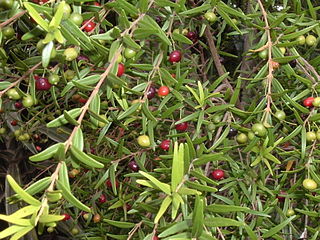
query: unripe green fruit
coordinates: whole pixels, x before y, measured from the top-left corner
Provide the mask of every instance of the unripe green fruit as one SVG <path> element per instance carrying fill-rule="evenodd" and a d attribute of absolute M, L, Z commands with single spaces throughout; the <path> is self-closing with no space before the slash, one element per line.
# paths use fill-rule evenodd
<path fill-rule="evenodd" d="M 142 147 L 149 147 L 151 145 L 150 138 L 146 135 L 142 135 L 137 138 L 138 144 Z"/>
<path fill-rule="evenodd" d="M 286 215 L 287 216 L 289 217 L 295 215 L 295 211 L 292 209 L 288 209 Z"/>
<path fill-rule="evenodd" d="M 75 72 L 72 70 L 69 69 L 65 71 L 64 74 L 65 77 L 67 81 L 71 81 L 75 76 Z"/>
<path fill-rule="evenodd" d="M 306 133 L 306 140 L 309 142 L 314 142 L 316 140 L 316 136 L 315 132 L 311 131 L 310 131 Z"/>
<path fill-rule="evenodd" d="M 264 50 L 259 52 L 258 54 L 261 59 L 266 59 L 268 55 L 268 50 L 266 49 Z"/>
<path fill-rule="evenodd" d="M 311 35 L 308 35 L 306 38 L 306 44 L 309 46 L 314 46 L 315 45 L 317 40 L 315 36 Z"/>
<path fill-rule="evenodd" d="M 264 126 L 264 125 L 260 123 L 255 123 L 257 124 L 253 124 L 252 128 L 251 128 L 255 135 L 259 136 L 260 137 L 264 137 L 266 135 L 267 131 L 267 130 Z"/>
<path fill-rule="evenodd" d="M 9 39 L 13 37 L 15 35 L 15 31 L 11 26 L 6 26 L 8 27 L 4 27 L 2 30 L 2 33 L 5 39 Z"/>
<path fill-rule="evenodd" d="M 248 138 L 246 134 L 244 133 L 239 133 L 241 134 L 237 135 L 236 140 L 239 144 L 243 144 L 247 142 L 248 140 Z"/>
<path fill-rule="evenodd" d="M 64 7 L 63 8 L 63 15 L 62 19 L 64 20 L 68 19 L 71 13 L 71 8 L 69 4 L 65 3 Z M 55 13 L 56 12 L 58 8 L 59 4 L 56 4 L 54 8 Z"/>
<path fill-rule="evenodd" d="M 65 50 L 63 54 L 65 57 L 66 61 L 71 61 L 75 60 L 78 56 L 78 53 L 76 49 L 71 47 L 66 49 Z"/>
<path fill-rule="evenodd" d="M 71 229 L 71 233 L 74 235 L 77 235 L 79 232 L 79 230 L 75 227 Z"/>
<path fill-rule="evenodd" d="M 255 136 L 255 135 L 251 130 L 249 133 L 248 131 L 248 136 L 249 140 L 252 140 Z"/>
<path fill-rule="evenodd" d="M 1 129 L 0 127 L 0 134 L 5 134 L 6 132 L 6 128 L 2 127 Z"/>
<path fill-rule="evenodd" d="M 14 133 L 15 137 L 19 137 L 22 133 L 22 130 L 20 129 L 18 129 L 14 131 Z"/>
<path fill-rule="evenodd" d="M 54 230 L 54 228 L 52 227 L 48 227 L 47 230 L 48 233 L 52 233 Z"/>
<path fill-rule="evenodd" d="M 280 47 L 279 49 L 283 55 L 286 53 L 286 48 L 284 47 Z"/>
<path fill-rule="evenodd" d="M 223 116 L 221 115 L 215 115 L 212 119 L 213 123 L 217 123 L 216 124 L 221 122 Z"/>
<path fill-rule="evenodd" d="M 316 107 L 320 107 L 320 97 L 316 97 L 316 99 L 315 97 L 312 103 L 313 106 Z"/>
<path fill-rule="evenodd" d="M 48 79 L 49 83 L 53 85 L 57 85 L 59 83 L 60 79 L 59 75 L 55 74 L 53 74 L 49 76 Z"/>
<path fill-rule="evenodd" d="M 21 97 L 18 92 L 15 88 L 10 88 L 12 89 L 9 89 L 6 93 L 9 98 L 9 99 L 18 100 L 21 98 Z"/>
<path fill-rule="evenodd" d="M 36 47 L 39 52 L 43 52 L 42 51 L 45 45 L 43 42 L 42 38 L 41 40 L 38 41 Z"/>
<path fill-rule="evenodd" d="M 318 130 L 316 134 L 316 138 L 319 142 L 320 140 L 320 130 Z"/>
<path fill-rule="evenodd" d="M 24 107 L 28 108 L 34 105 L 34 103 L 33 99 L 31 95 L 27 94 L 27 95 L 23 97 L 22 103 Z"/>
<path fill-rule="evenodd" d="M 308 190 L 313 190 L 317 188 L 317 184 L 314 180 L 310 179 L 305 179 L 303 182 L 303 187 Z"/>
<path fill-rule="evenodd" d="M 209 131 L 214 131 L 216 127 L 213 123 L 210 123 L 207 127 Z"/>
<path fill-rule="evenodd" d="M 132 50 L 133 49 L 126 48 L 124 52 L 124 54 L 127 59 L 131 59 L 132 58 L 136 55 L 136 51 Z"/>
<path fill-rule="evenodd" d="M 83 22 L 83 18 L 81 14 L 77 13 L 72 13 L 69 18 L 71 22 L 72 21 L 75 25 L 80 26 L 81 26 L 82 22 Z"/>
<path fill-rule="evenodd" d="M 13 7 L 14 1 L 15 0 L 0 0 L 0 8 L 9 9 L 11 9 Z"/>
<path fill-rule="evenodd" d="M 204 16 L 208 22 L 209 21 L 211 23 L 215 22 L 217 19 L 217 17 L 215 13 L 213 12 L 206 12 Z"/>
<path fill-rule="evenodd" d="M 116 61 L 117 63 L 121 63 L 123 59 L 122 55 L 119 55 Z"/>
<path fill-rule="evenodd" d="M 296 40 L 297 40 L 299 45 L 304 45 L 306 41 L 306 39 L 304 35 L 299 36 Z"/>
<path fill-rule="evenodd" d="M 281 121 L 285 120 L 286 116 L 285 112 L 281 110 L 279 110 L 275 113 L 275 117 Z"/>

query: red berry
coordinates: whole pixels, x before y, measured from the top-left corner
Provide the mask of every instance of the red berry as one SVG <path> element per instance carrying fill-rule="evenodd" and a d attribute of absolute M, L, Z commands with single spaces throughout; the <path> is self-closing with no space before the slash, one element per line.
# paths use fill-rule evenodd
<path fill-rule="evenodd" d="M 306 107 L 312 107 L 313 105 L 314 98 L 313 97 L 309 97 L 307 98 L 303 101 L 303 105 Z"/>
<path fill-rule="evenodd" d="M 125 71 L 125 68 L 123 64 L 121 63 L 119 63 L 118 66 L 117 76 L 120 77 L 122 76 Z"/>
<path fill-rule="evenodd" d="M 35 76 L 35 82 L 36 90 L 41 91 L 48 91 L 51 87 L 52 86 L 49 82 L 47 78 L 36 78 Z"/>
<path fill-rule="evenodd" d="M 12 126 L 16 126 L 17 124 L 17 120 L 12 120 L 11 123 Z"/>
<path fill-rule="evenodd" d="M 36 150 L 39 152 L 43 149 L 39 146 L 35 146 Z"/>
<path fill-rule="evenodd" d="M 133 160 L 134 161 L 130 161 L 128 164 L 128 166 L 132 171 L 137 172 L 139 171 L 139 167 L 135 161 Z"/>
<path fill-rule="evenodd" d="M 98 200 L 100 202 L 98 203 L 102 203 L 101 204 L 106 202 L 106 196 L 103 194 L 101 194 Z"/>
<path fill-rule="evenodd" d="M 176 78 L 176 74 L 172 73 L 171 76 L 174 78 Z"/>
<path fill-rule="evenodd" d="M 19 109 L 23 107 L 21 106 L 23 106 L 21 102 L 17 102 L 13 105 L 15 105 L 15 108 Z"/>
<path fill-rule="evenodd" d="M 166 96 L 170 93 L 170 89 L 166 86 L 161 86 L 158 90 L 158 96 L 162 97 L 160 96 Z"/>
<path fill-rule="evenodd" d="M 101 6 L 99 2 L 95 2 L 93 3 L 95 6 L 99 6 L 97 7 Z"/>
<path fill-rule="evenodd" d="M 159 240 L 159 237 L 155 235 L 152 237 L 152 240 Z"/>
<path fill-rule="evenodd" d="M 127 211 L 131 210 L 132 206 L 131 205 L 127 203 L 126 205 L 126 209 Z"/>
<path fill-rule="evenodd" d="M 112 188 L 112 184 L 110 179 L 109 178 L 106 182 L 106 184 L 108 188 Z M 116 188 L 120 187 L 119 186 L 119 183 L 116 179 Z"/>
<path fill-rule="evenodd" d="M 61 215 L 65 216 L 64 217 L 63 221 L 66 221 L 70 219 L 71 217 L 69 214 L 65 213 Z"/>
<path fill-rule="evenodd" d="M 87 102 L 87 99 L 80 97 L 82 98 L 79 98 L 78 102 L 84 104 Z"/>
<path fill-rule="evenodd" d="M 284 202 L 285 200 L 285 198 L 286 197 L 282 196 L 277 195 L 277 198 L 279 202 Z M 281 190 L 279 194 L 281 195 L 285 195 L 288 193 L 285 191 Z"/>
<path fill-rule="evenodd" d="M 215 169 L 217 170 L 212 171 L 211 176 L 212 174 L 213 179 L 218 180 L 222 179 L 223 177 L 224 179 L 225 174 L 223 170 L 219 169 Z"/>
<path fill-rule="evenodd" d="M 93 21 L 87 20 L 85 20 L 82 24 L 82 26 L 85 26 L 84 29 L 86 32 L 90 32 L 94 29 L 96 25 Z"/>
<path fill-rule="evenodd" d="M 171 63 L 178 62 L 180 61 L 182 56 L 180 51 L 176 50 L 172 52 L 171 52 L 169 56 L 169 60 Z"/>
<path fill-rule="evenodd" d="M 160 148 L 166 151 L 168 151 L 169 150 L 171 141 L 168 139 L 164 140 L 163 140 L 160 145 Z"/>
<path fill-rule="evenodd" d="M 152 86 L 150 86 L 148 92 L 147 93 L 147 97 L 148 99 L 152 99 L 155 95 L 156 93 L 156 89 Z"/>
<path fill-rule="evenodd" d="M 175 129 L 178 131 L 182 131 L 181 132 L 186 130 L 188 127 L 188 123 L 186 122 L 185 122 L 175 125 Z"/>
<path fill-rule="evenodd" d="M 186 36 L 188 38 L 194 43 L 198 40 L 198 36 L 196 32 L 190 31 L 189 31 Z"/>

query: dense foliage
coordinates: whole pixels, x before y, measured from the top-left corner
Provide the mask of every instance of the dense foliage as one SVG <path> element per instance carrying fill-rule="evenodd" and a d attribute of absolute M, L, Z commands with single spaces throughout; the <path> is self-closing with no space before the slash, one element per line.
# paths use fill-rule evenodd
<path fill-rule="evenodd" d="M 143 239 L 147 240 L 166 239 L 319 239 L 318 205 L 320 201 L 319 152 L 320 131 L 317 125 L 320 119 L 319 74 L 318 38 L 320 31 L 317 1 L 285 0 L 281 1 L 163 0 L 120 0 L 95 2 L 78 0 L 58 1 L 37 1 L 0 0 L 0 44 L 1 152 L 2 206 L 0 239 L 55 239 L 59 236 L 69 239 Z"/>

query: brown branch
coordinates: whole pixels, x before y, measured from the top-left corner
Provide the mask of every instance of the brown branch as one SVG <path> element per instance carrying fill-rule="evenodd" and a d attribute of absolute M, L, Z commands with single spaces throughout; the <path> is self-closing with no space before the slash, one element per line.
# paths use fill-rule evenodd
<path fill-rule="evenodd" d="M 213 39 L 212 34 L 208 26 L 207 26 L 205 30 L 205 34 L 209 45 L 210 51 L 214 61 L 214 63 L 218 72 L 219 76 L 221 76 L 226 73 L 226 72 L 222 64 L 221 64 L 219 55 Z M 233 93 L 233 88 L 227 79 L 226 77 L 223 82 L 229 87 L 232 93 Z"/>
<path fill-rule="evenodd" d="M 26 11 L 22 11 L 17 14 L 8 19 L 4 22 L 0 24 L 0 28 L 2 28 L 14 21 L 15 21 L 26 13 Z"/>

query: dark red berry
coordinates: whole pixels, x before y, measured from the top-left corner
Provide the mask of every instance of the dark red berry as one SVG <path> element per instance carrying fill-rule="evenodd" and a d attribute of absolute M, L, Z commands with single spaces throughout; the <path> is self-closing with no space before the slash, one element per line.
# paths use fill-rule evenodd
<path fill-rule="evenodd" d="M 78 61 L 82 61 L 80 60 L 85 61 L 89 61 L 89 58 L 88 57 L 83 55 L 79 55 L 77 58 Z"/>
<path fill-rule="evenodd" d="M 198 40 L 198 36 L 196 32 L 190 31 L 189 31 L 186 36 L 188 38 L 194 43 Z"/>
<path fill-rule="evenodd" d="M 125 66 L 121 63 L 119 63 L 118 66 L 117 76 L 120 77 L 124 74 L 125 70 Z"/>
<path fill-rule="evenodd" d="M 41 147 L 37 145 L 36 147 L 35 145 L 36 150 L 39 152 L 43 149 Z"/>
<path fill-rule="evenodd" d="M 160 145 L 160 148 L 166 151 L 168 151 L 169 150 L 171 141 L 168 139 L 164 140 L 163 140 Z"/>
<path fill-rule="evenodd" d="M 84 104 L 86 103 L 88 99 L 82 98 L 83 97 L 79 98 L 78 102 Z"/>
<path fill-rule="evenodd" d="M 218 180 L 222 179 L 223 177 L 224 179 L 225 174 L 223 170 L 219 169 L 215 169 L 217 170 L 212 171 L 211 176 L 212 174 L 213 179 Z"/>
<path fill-rule="evenodd" d="M 227 136 L 229 138 L 235 137 L 237 135 L 238 131 L 237 129 L 232 128 L 231 127 Z"/>
<path fill-rule="evenodd" d="M 36 78 L 35 76 L 35 82 L 36 90 L 41 91 L 48 91 L 51 87 L 52 86 L 49 82 L 47 78 Z"/>
<path fill-rule="evenodd" d="M 182 56 L 180 51 L 176 50 L 172 52 L 171 52 L 169 56 L 169 61 L 172 63 L 178 62 L 180 61 Z"/>
<path fill-rule="evenodd" d="M 128 164 L 128 166 L 132 171 L 137 172 L 139 171 L 139 167 L 135 161 L 130 161 Z"/>
<path fill-rule="evenodd" d="M 95 154 L 96 152 L 96 150 L 94 148 L 90 148 L 90 150 L 91 154 Z"/>
<path fill-rule="evenodd" d="M 21 106 L 23 106 L 21 102 L 17 102 L 13 105 L 15 105 L 15 108 L 19 109 L 23 107 Z"/>
<path fill-rule="evenodd" d="M 18 122 L 16 121 L 18 120 L 12 120 L 11 123 L 12 126 L 16 126 Z"/>
<path fill-rule="evenodd" d="M 156 89 L 154 88 L 156 87 L 150 86 L 148 91 L 147 94 L 147 98 L 150 99 L 154 98 L 154 97 L 156 93 Z"/>
<path fill-rule="evenodd" d="M 293 60 L 289 62 L 289 65 L 293 68 L 295 68 L 297 64 L 297 61 L 295 60 Z"/>
<path fill-rule="evenodd" d="M 131 205 L 127 203 L 126 205 L 126 209 L 127 211 L 131 210 L 132 206 Z"/>
<path fill-rule="evenodd" d="M 66 221 L 70 219 L 72 217 L 67 213 L 62 214 L 64 217 L 63 221 Z"/>
<path fill-rule="evenodd" d="M 279 194 L 281 195 L 277 195 L 277 198 L 279 202 L 284 202 L 285 201 L 285 197 L 283 196 L 279 196 L 282 195 L 287 195 L 287 192 L 282 190 L 281 190 Z"/>
<path fill-rule="evenodd" d="M 188 123 L 186 122 L 185 122 L 175 125 L 175 129 L 178 131 L 182 131 L 181 132 L 186 130 L 188 127 Z"/>
<path fill-rule="evenodd" d="M 84 29 L 86 32 L 91 32 L 93 29 L 94 31 L 94 29 L 96 25 L 93 21 L 87 20 L 85 20 L 82 24 L 82 26 L 85 26 Z"/>
<path fill-rule="evenodd" d="M 156 235 L 155 234 L 152 238 L 152 240 L 159 240 L 159 237 Z"/>
<path fill-rule="evenodd" d="M 101 194 L 98 200 L 100 202 L 98 203 L 102 203 L 101 204 L 106 202 L 106 196 L 103 194 Z"/>
<path fill-rule="evenodd" d="M 106 182 L 106 184 L 108 188 L 112 188 L 112 184 L 110 179 L 109 178 Z M 119 183 L 116 179 L 116 188 L 118 188 L 120 184 Z"/>
<path fill-rule="evenodd" d="M 303 101 L 303 105 L 306 107 L 312 107 L 313 105 L 314 98 L 313 97 L 309 97 L 307 98 Z"/>

